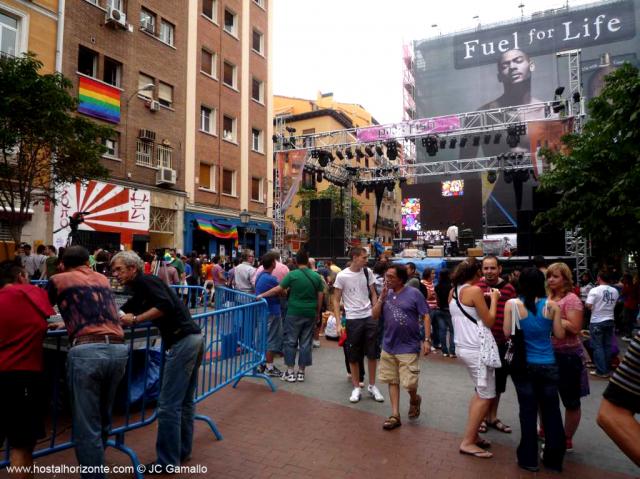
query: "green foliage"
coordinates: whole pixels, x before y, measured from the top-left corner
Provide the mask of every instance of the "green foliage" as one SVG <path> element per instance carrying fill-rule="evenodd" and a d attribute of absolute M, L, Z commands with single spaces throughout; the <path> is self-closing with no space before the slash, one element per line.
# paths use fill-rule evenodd
<path fill-rule="evenodd" d="M 543 189 L 562 192 L 561 201 L 538 220 L 537 225 L 547 222 L 569 229 L 579 225 L 585 234 L 590 237 L 595 254 L 601 257 L 620 255 L 626 253 L 637 255 L 640 250 L 640 77 L 638 68 L 626 64 L 607 76 L 601 94 L 589 102 L 589 120 L 585 123 L 582 133 L 566 135 L 563 139 L 568 148 L 569 154 L 547 151 L 543 151 L 551 165 L 551 171 L 542 176 L 541 182 Z"/>
<path fill-rule="evenodd" d="M 309 220 L 310 201 L 314 199 L 320 199 L 327 198 L 332 199 L 335 217 L 344 217 L 341 190 L 332 184 L 326 189 L 319 192 L 314 189 L 302 188 L 297 193 L 298 201 L 295 206 L 302 208 L 302 214 L 300 218 L 293 215 L 288 215 L 287 219 L 296 225 L 297 228 L 303 228 L 309 231 Z M 356 232 L 364 216 L 361 203 L 357 199 L 352 196 L 351 205 L 351 210 L 352 232 Z"/>
<path fill-rule="evenodd" d="M 114 136 L 113 130 L 75 115 L 77 100 L 70 95 L 71 82 L 58 73 L 41 75 L 39 71 L 43 64 L 30 53 L 18 58 L 0 59 L 0 153 L 0 202 L 12 212 L 9 216 L 10 228 L 15 241 L 19 242 L 22 228 L 27 219 L 26 212 L 34 202 L 48 197 L 54 204 L 56 187 L 62 184 L 108 177 L 108 171 L 99 161 L 106 150 L 100 140 Z"/>

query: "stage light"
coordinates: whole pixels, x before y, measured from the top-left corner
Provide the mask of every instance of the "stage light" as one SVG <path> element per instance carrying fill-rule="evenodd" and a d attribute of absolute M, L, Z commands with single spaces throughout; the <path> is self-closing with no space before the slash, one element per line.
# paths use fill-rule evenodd
<path fill-rule="evenodd" d="M 557 87 L 554 93 L 555 96 L 561 96 L 563 93 L 565 88 L 563 87 L 565 86 L 560 86 L 558 87 Z"/>
<path fill-rule="evenodd" d="M 359 182 L 357 182 L 355 186 L 356 186 L 356 190 L 358 194 L 362 194 L 363 193 L 365 189 L 365 185 L 363 183 Z"/>
<path fill-rule="evenodd" d="M 373 151 L 369 145 L 365 146 L 365 153 L 368 155 L 366 156 L 372 157 L 374 156 L 374 152 Z"/>
<path fill-rule="evenodd" d="M 332 155 L 328 152 L 320 149 L 319 154 L 319 159 L 318 161 L 321 167 L 326 167 L 330 161 L 334 161 Z"/>
<path fill-rule="evenodd" d="M 296 140 L 298 140 L 294 137 L 289 137 L 288 142 L 289 140 L 289 145 L 293 150 L 296 146 Z"/>
<path fill-rule="evenodd" d="M 384 156 L 384 151 L 381 146 L 382 145 L 375 145 L 375 150 L 377 155 L 380 156 Z"/>
<path fill-rule="evenodd" d="M 520 136 L 517 131 L 517 127 L 512 125 L 508 127 L 507 132 L 507 136 L 506 141 L 508 145 L 512 148 L 514 148 L 518 145 L 520 140 Z"/>
<path fill-rule="evenodd" d="M 480 142 L 480 138 L 479 136 L 475 136 L 474 138 L 473 136 L 473 146 L 475 147 L 479 146 Z"/>
<path fill-rule="evenodd" d="M 496 182 L 497 178 L 497 174 L 495 170 L 489 170 L 487 174 L 487 180 L 490 184 L 494 184 Z"/>
<path fill-rule="evenodd" d="M 358 146 L 355 150 L 355 154 L 358 161 L 366 156 Z"/>
<path fill-rule="evenodd" d="M 397 149 L 398 149 L 398 145 L 396 141 L 395 140 L 391 140 L 386 142 L 387 154 L 387 158 L 391 161 L 395 161 L 397 158 L 398 154 Z"/>
<path fill-rule="evenodd" d="M 407 183 L 407 179 L 405 177 L 401 177 L 400 179 L 399 177 L 399 184 L 402 185 L 406 184 Z"/>
<path fill-rule="evenodd" d="M 491 142 L 491 138 L 492 138 L 490 134 L 486 134 L 488 135 L 484 135 L 484 144 L 487 145 Z"/>
<path fill-rule="evenodd" d="M 514 178 L 521 182 L 525 182 L 528 181 L 529 177 L 529 171 L 528 169 L 525 169 L 521 170 L 516 170 Z"/>
<path fill-rule="evenodd" d="M 344 160 L 344 156 L 341 150 L 337 149 L 336 151 L 336 155 L 340 160 Z"/>
<path fill-rule="evenodd" d="M 516 130 L 517 134 L 521 136 L 525 136 L 527 133 L 527 127 L 525 123 L 521 123 L 523 124 L 516 125 Z"/>
<path fill-rule="evenodd" d="M 494 144 L 499 144 L 501 140 L 501 133 L 496 133 L 494 137 Z"/>
<path fill-rule="evenodd" d="M 423 145 L 424 145 L 429 156 L 434 156 L 437 154 L 438 150 L 438 142 L 437 137 L 433 136 L 427 136 L 429 137 L 423 138 Z"/>
<path fill-rule="evenodd" d="M 458 138 L 451 138 L 449 144 L 449 148 L 452 149 L 456 147 L 457 139 Z M 462 147 L 462 143 L 461 141 L 461 145 Z"/>
<path fill-rule="evenodd" d="M 440 140 L 439 147 L 441 149 L 445 149 L 447 144 L 445 137 Z"/>
<path fill-rule="evenodd" d="M 389 192 L 393 192 L 395 188 L 395 182 L 393 181 L 391 181 L 386 184 L 386 187 Z"/>
<path fill-rule="evenodd" d="M 317 149 L 313 149 L 312 151 L 311 149 L 311 157 L 315 159 L 318 159 L 319 157 L 319 151 Z"/>
<path fill-rule="evenodd" d="M 351 147 L 347 147 L 345 150 L 346 157 L 349 159 L 353 159 L 354 157 L 354 155 L 351 149 Z"/>
<path fill-rule="evenodd" d="M 574 102 L 575 103 L 579 103 L 581 99 L 581 97 L 580 92 L 577 91 L 573 93 L 572 98 Z"/>
<path fill-rule="evenodd" d="M 274 134 L 273 136 L 272 134 L 272 141 L 275 143 L 277 143 L 279 138 L 278 135 Z"/>
<path fill-rule="evenodd" d="M 369 193 L 373 193 L 373 192 L 375 188 L 375 184 L 371 183 L 368 183 L 365 189 Z"/>
<path fill-rule="evenodd" d="M 505 183 L 509 184 L 512 183 L 513 179 L 513 174 L 511 170 L 506 170 L 505 172 L 504 170 L 503 176 Z"/>
<path fill-rule="evenodd" d="M 460 148 L 462 148 L 466 147 L 467 142 L 467 138 L 466 137 L 462 137 L 460 140 Z"/>
<path fill-rule="evenodd" d="M 323 176 L 322 178 L 322 173 L 321 171 L 317 171 L 316 176 L 316 182 L 322 182 Z"/>

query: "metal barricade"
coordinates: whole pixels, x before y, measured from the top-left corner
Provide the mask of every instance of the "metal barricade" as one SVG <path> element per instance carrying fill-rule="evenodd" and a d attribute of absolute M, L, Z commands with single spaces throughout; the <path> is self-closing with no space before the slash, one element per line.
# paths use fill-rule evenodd
<path fill-rule="evenodd" d="M 205 352 L 198 376 L 198 383 L 194 400 L 198 404 L 230 383 L 235 388 L 243 377 L 255 377 L 265 380 L 273 392 L 276 388 L 270 378 L 257 372 L 257 367 L 265 362 L 267 341 L 267 322 L 268 314 L 266 301 L 251 296 L 251 301 L 229 308 L 206 310 L 206 303 L 201 311 L 192 314 L 193 319 L 201 326 L 205 342 Z M 129 455 L 135 471 L 140 463 L 134 450 L 125 444 L 126 432 L 151 424 L 158 417 L 155 401 L 148 389 L 159 391 L 162 380 L 163 349 L 158 330 L 151 322 L 126 329 L 126 342 L 129 347 L 129 358 L 126 374 L 121 383 L 113 413 L 111 437 L 107 444 Z M 46 373 L 48 392 L 48 405 L 46 425 L 47 437 L 37 443 L 33 456 L 37 458 L 74 447 L 71 431 L 71 413 L 66 404 L 65 357 L 70 345 L 65 331 L 50 331 L 45 339 Z M 197 413 L 196 419 L 207 422 L 218 441 L 223 438 L 212 418 Z M 4 449 L 4 454 L 0 454 L 0 470 L 9 464 L 9 448 L 0 444 Z M 142 395 L 134 396 L 134 386 L 142 382 Z M 196 286 L 179 286 L 183 288 L 204 288 Z M 135 472 L 137 478 L 144 477 L 141 473 Z"/>
<path fill-rule="evenodd" d="M 229 308 L 244 304 L 248 304 L 252 303 L 256 300 L 256 296 L 251 294 L 232 289 L 225 287 L 219 286 L 215 288 L 215 308 L 218 309 Z"/>

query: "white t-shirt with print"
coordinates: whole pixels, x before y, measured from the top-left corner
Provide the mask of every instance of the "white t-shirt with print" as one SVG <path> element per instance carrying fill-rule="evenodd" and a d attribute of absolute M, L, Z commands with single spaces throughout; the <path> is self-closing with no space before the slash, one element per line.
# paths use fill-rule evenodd
<path fill-rule="evenodd" d="M 334 284 L 334 287 L 342 290 L 342 297 L 347 319 L 358 319 L 368 317 L 372 315 L 371 309 L 372 307 L 369 297 L 369 290 L 368 285 L 375 285 L 375 278 L 373 272 L 368 268 L 368 277 L 369 281 L 367 285 L 364 269 L 354 273 L 350 268 L 346 268 L 337 274 Z"/>
<path fill-rule="evenodd" d="M 610 320 L 614 320 L 614 309 L 619 296 L 618 290 L 608 285 L 600 285 L 590 290 L 587 296 L 586 304 L 592 305 L 591 323 L 598 323 Z"/>

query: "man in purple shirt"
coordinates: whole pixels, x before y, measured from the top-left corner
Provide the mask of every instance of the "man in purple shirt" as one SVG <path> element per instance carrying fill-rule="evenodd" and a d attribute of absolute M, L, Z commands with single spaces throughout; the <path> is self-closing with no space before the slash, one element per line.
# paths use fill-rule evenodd
<path fill-rule="evenodd" d="M 414 419 L 420 415 L 421 396 L 417 394 L 418 382 L 420 371 L 420 351 L 428 355 L 431 349 L 431 328 L 428 307 L 422 294 L 417 289 L 404 286 L 409 277 L 406 268 L 401 265 L 391 265 L 385 273 L 385 284 L 378 300 L 373 308 L 372 315 L 375 320 L 384 315 L 384 334 L 378 375 L 381 382 L 388 383 L 392 410 L 392 414 L 383 424 L 384 430 L 390 430 L 401 426 L 399 409 L 400 395 L 400 383 L 408 391 L 410 398 L 409 418 Z M 424 321 L 424 338 L 419 324 Z"/>

